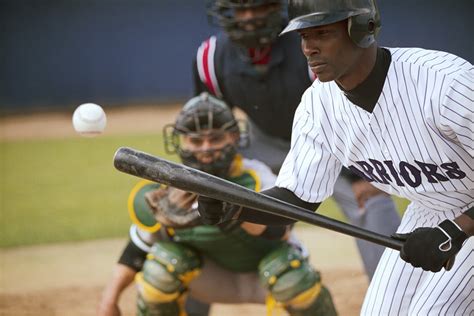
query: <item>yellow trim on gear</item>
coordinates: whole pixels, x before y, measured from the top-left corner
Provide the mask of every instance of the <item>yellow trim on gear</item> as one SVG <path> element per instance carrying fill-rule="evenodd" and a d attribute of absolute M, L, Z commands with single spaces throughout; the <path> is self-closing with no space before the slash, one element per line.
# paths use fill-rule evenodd
<path fill-rule="evenodd" d="M 265 304 L 266 306 L 267 316 L 273 316 L 273 312 L 276 311 L 277 313 L 274 315 L 276 316 L 281 313 L 279 313 L 279 311 L 283 310 L 283 304 L 276 301 L 274 297 L 270 295 L 269 294 L 266 298 Z"/>
<path fill-rule="evenodd" d="M 295 259 L 290 262 L 290 266 L 293 268 L 297 268 L 301 266 L 301 261 L 297 259 Z"/>
<path fill-rule="evenodd" d="M 254 191 L 259 192 L 261 189 L 261 182 L 260 178 L 256 172 L 256 171 L 252 169 L 248 169 L 246 170 L 255 181 L 255 186 Z"/>
<path fill-rule="evenodd" d="M 183 293 L 177 300 L 179 306 L 180 312 L 179 311 L 179 316 L 188 316 L 188 315 L 185 309 L 185 303 L 187 299 L 187 297 L 186 293 Z"/>
<path fill-rule="evenodd" d="M 316 300 L 320 293 L 322 288 L 320 281 L 313 286 L 307 290 L 301 293 L 291 300 L 285 303 L 285 305 L 289 305 L 297 309 L 305 308 L 311 304 Z"/>
<path fill-rule="evenodd" d="M 143 179 L 134 186 L 128 198 L 127 204 L 128 208 L 128 212 L 131 219 L 134 224 L 138 226 L 141 230 L 143 230 L 147 232 L 153 233 L 157 231 L 161 228 L 161 223 L 158 222 L 154 225 L 150 227 L 145 225 L 137 218 L 136 213 L 134 207 L 134 201 L 137 194 L 145 185 L 155 182 Z"/>
<path fill-rule="evenodd" d="M 229 177 L 239 177 L 243 172 L 243 159 L 242 155 L 238 154 L 237 153 L 231 165 L 229 173 Z"/>
<path fill-rule="evenodd" d="M 201 269 L 197 268 L 190 271 L 185 272 L 185 273 L 178 276 L 178 277 L 183 283 L 183 284 L 187 285 L 195 278 L 201 273 Z"/>
<path fill-rule="evenodd" d="M 188 271 L 183 274 L 181 274 L 177 275 L 177 276 L 181 282 L 182 281 L 186 286 L 188 284 L 196 277 L 201 273 L 201 268 L 197 268 L 192 270 Z M 160 261 L 160 259 L 152 254 L 153 253 L 148 253 L 146 257 L 146 259 L 150 260 L 154 260 L 156 261 L 165 267 L 168 272 L 173 273 L 175 272 L 175 268 L 172 264 L 164 262 L 165 261 Z"/>
<path fill-rule="evenodd" d="M 243 162 L 243 158 L 241 154 L 237 154 L 234 159 L 231 166 L 229 174 L 229 177 L 233 178 L 241 176 L 244 172 L 247 172 L 254 179 L 255 183 L 255 188 L 252 189 L 258 193 L 261 189 L 261 180 L 256 171 L 252 169 L 244 169 Z"/>
<path fill-rule="evenodd" d="M 272 275 L 268 280 L 268 284 L 270 285 L 274 285 L 276 282 L 277 281 L 277 277 L 274 275 Z"/>
<path fill-rule="evenodd" d="M 317 298 L 321 292 L 322 286 L 320 282 L 319 282 L 307 290 L 301 293 L 291 300 L 285 303 L 277 301 L 272 295 L 267 295 L 265 304 L 267 311 L 267 316 L 273 316 L 273 311 L 277 311 L 281 310 L 286 306 L 290 306 L 296 309 L 303 309 L 311 305 Z"/>
<path fill-rule="evenodd" d="M 165 293 L 155 288 L 143 279 L 143 272 L 138 272 L 135 277 L 135 281 L 140 291 L 140 293 L 146 301 L 151 302 L 161 302 L 159 303 L 170 302 L 176 300 L 182 294 L 178 292 L 170 293 Z"/>

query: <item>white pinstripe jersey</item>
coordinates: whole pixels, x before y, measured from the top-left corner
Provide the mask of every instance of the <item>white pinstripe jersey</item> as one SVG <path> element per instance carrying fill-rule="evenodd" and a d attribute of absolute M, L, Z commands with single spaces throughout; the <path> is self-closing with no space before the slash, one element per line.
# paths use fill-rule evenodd
<path fill-rule="evenodd" d="M 317 80 L 304 94 L 296 112 L 293 126 L 291 148 L 277 179 L 277 186 L 288 188 L 302 199 L 311 202 L 319 202 L 331 195 L 334 183 L 343 165 L 363 175 L 377 187 L 389 193 L 405 197 L 421 208 L 437 210 L 463 210 L 474 203 L 474 146 L 473 142 L 474 126 L 474 68 L 469 62 L 449 53 L 415 48 L 391 48 L 392 59 L 380 97 L 372 113 L 366 111 L 350 102 L 334 81 L 322 83 Z"/>

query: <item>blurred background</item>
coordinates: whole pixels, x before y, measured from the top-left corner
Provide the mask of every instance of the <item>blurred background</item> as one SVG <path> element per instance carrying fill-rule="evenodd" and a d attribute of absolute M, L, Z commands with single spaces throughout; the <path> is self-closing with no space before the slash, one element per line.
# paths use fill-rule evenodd
<path fill-rule="evenodd" d="M 204 1 L 190 0 L 0 0 L 0 272 L 0 314 L 4 315 L 61 314 L 62 307 L 74 316 L 74 306 L 80 306 L 91 314 L 102 287 L 126 239 L 129 224 L 126 203 L 129 192 L 138 179 L 118 172 L 112 166 L 113 153 L 121 146 L 128 146 L 176 160 L 164 154 L 160 135 L 162 126 L 172 122 L 181 104 L 192 95 L 191 64 L 200 42 L 219 30 L 208 24 Z M 474 0 L 443 1 L 439 0 L 378 0 L 383 23 L 378 43 L 392 47 L 420 47 L 447 51 L 474 62 L 474 45 L 472 40 Z M 103 106 L 108 116 L 108 124 L 104 134 L 96 138 L 83 138 L 74 133 L 71 122 L 72 112 L 80 103 L 93 102 Z M 345 220 L 329 200 L 322 209 L 323 214 Z M 69 292 L 77 294 L 72 298 L 50 300 Z M 402 213 L 408 201 L 396 199 Z M 48 283 L 57 291 L 50 293 L 44 289 Z M 353 245 L 353 239 L 347 238 L 345 242 Z M 81 282 L 87 283 L 88 287 L 78 287 Z M 91 276 L 91 280 L 83 281 L 85 275 Z M 76 311 L 78 315 L 84 314 L 84 309 Z M 358 280 L 365 280 L 362 271 Z M 89 298 L 89 304 L 81 304 Z"/>
<path fill-rule="evenodd" d="M 173 1 L 169 0 L 1 0 L 0 5 L 0 19 L 2 26 L 0 30 L 1 49 L 0 68 L 0 102 L 3 111 L 14 112 L 45 108 L 64 109 L 91 100 L 108 107 L 141 103 L 162 103 L 184 99 L 191 96 L 191 61 L 200 42 L 217 30 L 208 24 L 205 12 L 205 1 L 191 0 Z M 378 0 L 383 22 L 379 42 L 386 46 L 420 47 L 447 51 L 458 55 L 472 62 L 474 58 L 474 47 L 472 39 L 474 2 L 470 0 L 443 1 L 439 0 L 402 0 L 396 1 Z"/>

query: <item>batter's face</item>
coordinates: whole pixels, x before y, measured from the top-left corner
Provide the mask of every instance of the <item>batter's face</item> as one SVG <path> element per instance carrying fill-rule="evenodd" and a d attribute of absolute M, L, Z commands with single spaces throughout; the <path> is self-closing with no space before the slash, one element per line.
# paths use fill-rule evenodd
<path fill-rule="evenodd" d="M 199 133 L 192 133 L 184 135 L 180 142 L 182 149 L 193 153 L 198 161 L 204 164 L 210 164 L 221 156 L 221 150 L 228 145 L 235 145 L 238 139 L 238 134 L 219 130 L 206 130 Z"/>
<path fill-rule="evenodd" d="M 308 61 L 309 66 L 322 83 L 334 80 L 338 81 L 343 80 L 344 76 L 350 75 L 351 71 L 359 61 L 362 51 L 349 37 L 347 27 L 347 20 L 327 25 L 304 29 L 298 31 L 301 37 L 301 42 L 302 50 Z"/>

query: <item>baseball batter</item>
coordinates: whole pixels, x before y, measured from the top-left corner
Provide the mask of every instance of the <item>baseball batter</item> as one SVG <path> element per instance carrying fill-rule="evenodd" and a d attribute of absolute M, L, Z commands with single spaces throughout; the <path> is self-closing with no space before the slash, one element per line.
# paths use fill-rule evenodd
<path fill-rule="evenodd" d="M 264 193 L 310 209 L 331 195 L 337 174 L 342 166 L 346 166 L 386 192 L 398 195 L 411 200 L 395 237 L 405 241 L 401 253 L 388 249 L 383 254 L 363 304 L 361 315 L 472 315 L 474 311 L 474 242 L 470 237 L 474 235 L 474 68 L 469 62 L 449 53 L 415 48 L 379 48 L 374 40 L 380 25 L 380 18 L 374 0 L 346 1 L 290 1 L 289 10 L 292 19 L 283 32 L 298 31 L 302 40 L 302 49 L 318 79 L 305 93 L 296 112 L 293 126 L 291 148 L 277 180 L 277 186 Z M 244 209 L 239 218 L 262 223 L 283 224 L 285 220 Z M 218 203 L 205 198 L 202 205 L 215 205 L 213 210 L 201 208 L 201 214 L 211 222 L 220 220 Z"/>
<path fill-rule="evenodd" d="M 209 11 L 216 19 L 223 31 L 203 42 L 197 51 L 194 68 L 195 88 L 196 94 L 206 91 L 222 99 L 233 108 L 239 108 L 246 113 L 250 123 L 249 133 L 251 146 L 242 150 L 243 156 L 264 161 L 277 174 L 290 148 L 291 132 L 294 114 L 304 91 L 313 83 L 315 76 L 300 48 L 298 34 L 291 32 L 282 36 L 277 36 L 287 23 L 286 5 L 283 0 L 254 0 L 250 1 L 230 0 L 214 0 Z M 332 197 L 349 221 L 354 225 L 383 234 L 393 234 L 401 222 L 394 203 L 389 195 L 377 189 L 359 177 L 354 177 L 344 168 L 336 183 Z M 384 249 L 380 246 L 363 240 L 356 241 L 367 276 L 371 279 Z"/>

